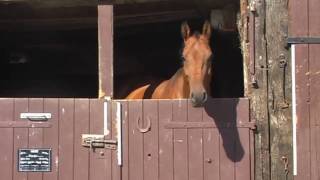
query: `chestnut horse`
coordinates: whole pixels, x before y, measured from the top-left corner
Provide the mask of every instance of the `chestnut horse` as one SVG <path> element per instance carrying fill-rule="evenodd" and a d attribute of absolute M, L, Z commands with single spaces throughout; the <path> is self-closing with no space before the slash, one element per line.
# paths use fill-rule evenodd
<path fill-rule="evenodd" d="M 190 98 L 193 106 L 197 107 L 202 106 L 206 102 L 208 95 L 210 91 L 211 71 L 211 63 L 212 51 L 209 44 L 210 40 L 211 32 L 211 28 L 210 24 L 207 20 L 203 26 L 202 33 L 196 32 L 191 35 L 191 30 L 186 22 L 182 23 L 181 28 L 182 37 L 184 41 L 184 47 L 182 53 L 183 62 L 183 66 L 168 80 L 161 82 L 159 86 L 156 87 L 151 96 L 152 99 L 175 99 Z M 148 84 L 137 89 L 132 92 L 128 95 L 126 99 L 143 99 L 147 90 L 152 85 Z"/>

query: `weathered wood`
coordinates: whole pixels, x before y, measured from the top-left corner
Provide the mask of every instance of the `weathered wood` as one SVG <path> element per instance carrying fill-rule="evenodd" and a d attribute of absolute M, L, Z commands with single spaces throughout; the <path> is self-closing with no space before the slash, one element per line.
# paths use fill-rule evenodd
<path fill-rule="evenodd" d="M 245 82 L 248 84 L 247 89 L 247 94 L 250 99 L 250 110 L 252 119 L 256 120 L 257 126 L 257 130 L 255 136 L 255 179 L 259 180 L 262 179 L 270 179 L 270 162 L 269 139 L 269 131 L 268 108 L 267 84 L 268 82 L 267 75 L 268 75 L 267 71 L 262 68 L 254 69 L 255 74 L 250 74 L 247 69 Z M 250 18 L 255 18 L 255 24 L 253 24 L 255 31 L 255 42 L 249 42 L 251 46 L 255 46 L 255 54 L 254 59 L 249 59 L 249 61 L 255 61 L 255 68 L 260 67 L 267 67 L 266 43 L 265 34 L 265 18 L 266 14 L 265 9 L 265 1 L 255 1 L 256 11 L 250 12 L 255 14 Z M 257 84 L 253 87 L 251 83 L 253 78 L 255 79 Z M 245 60 L 245 66 L 249 64 L 248 60 Z M 245 34 L 244 39 L 249 39 L 245 37 L 249 36 Z M 247 46 L 246 50 L 250 49 Z M 249 2 L 250 4 L 253 0 Z M 248 58 L 248 53 L 246 57 Z"/>
<path fill-rule="evenodd" d="M 289 53 L 286 42 L 288 25 L 288 18 L 287 11 L 288 13 L 287 1 L 270 0 L 266 0 L 266 34 L 267 46 L 268 68 L 269 68 L 268 75 L 268 103 L 270 127 L 271 175 L 272 180 L 292 179 L 292 145 L 291 147 L 292 139 L 291 107 L 289 109 L 289 102 L 291 102 L 291 80 L 290 63 Z M 289 165 L 288 168 L 289 173 L 288 175 L 282 158 L 288 158 Z"/>

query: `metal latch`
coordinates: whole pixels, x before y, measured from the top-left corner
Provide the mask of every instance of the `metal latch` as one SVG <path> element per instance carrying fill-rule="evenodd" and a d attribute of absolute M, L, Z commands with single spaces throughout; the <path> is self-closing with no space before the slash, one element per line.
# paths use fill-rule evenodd
<path fill-rule="evenodd" d="M 117 141 L 115 140 L 109 139 L 105 139 L 105 137 L 104 135 L 90 134 L 82 134 L 82 146 L 87 147 L 88 147 L 94 150 L 96 148 L 103 148 L 110 149 L 114 150 L 117 149 Z"/>

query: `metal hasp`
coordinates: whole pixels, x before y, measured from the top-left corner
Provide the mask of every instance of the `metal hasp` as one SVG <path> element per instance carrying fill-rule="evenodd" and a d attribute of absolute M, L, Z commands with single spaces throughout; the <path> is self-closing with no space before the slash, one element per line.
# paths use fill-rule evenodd
<path fill-rule="evenodd" d="M 122 111 L 120 102 L 114 102 L 112 107 L 115 107 L 116 109 L 115 119 L 116 123 L 116 135 L 115 133 L 116 139 L 107 139 L 105 138 L 110 138 L 109 132 L 111 132 L 108 128 L 109 121 L 108 117 L 110 116 L 108 115 L 109 109 L 109 105 L 107 104 L 111 103 L 108 100 L 104 102 L 104 108 L 103 106 L 104 112 L 104 134 L 82 134 L 82 140 L 81 138 L 82 146 L 87 147 L 88 147 L 94 151 L 95 151 L 95 148 L 104 148 L 113 150 L 117 150 L 117 154 L 118 164 L 120 166 L 122 166 L 122 120 L 121 113 Z"/>
<path fill-rule="evenodd" d="M 96 148 L 103 148 L 115 150 L 117 149 L 117 141 L 115 140 L 107 139 L 106 140 L 104 135 L 92 134 L 82 134 L 82 146 L 87 147 L 88 147 L 94 150 Z"/>

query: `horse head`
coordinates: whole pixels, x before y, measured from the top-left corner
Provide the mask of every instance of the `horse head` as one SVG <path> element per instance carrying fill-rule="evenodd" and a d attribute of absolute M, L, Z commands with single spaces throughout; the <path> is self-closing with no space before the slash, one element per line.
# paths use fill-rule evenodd
<path fill-rule="evenodd" d="M 184 47 L 182 52 L 183 62 L 183 67 L 184 73 L 188 81 L 189 87 L 190 92 L 189 97 L 191 99 L 192 105 L 196 107 L 201 106 L 206 102 L 210 90 L 211 72 L 211 63 L 212 51 L 210 45 L 211 27 L 210 23 L 207 21 L 203 24 L 202 33 L 196 32 L 191 35 L 191 31 L 187 23 L 185 22 L 181 25 L 181 29 L 182 37 L 184 41 Z"/>

